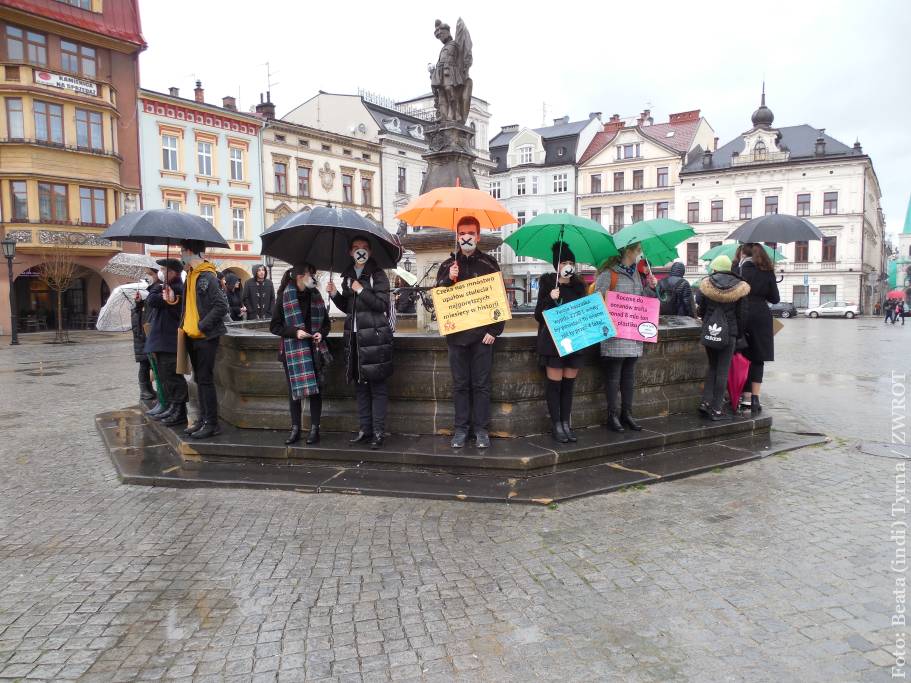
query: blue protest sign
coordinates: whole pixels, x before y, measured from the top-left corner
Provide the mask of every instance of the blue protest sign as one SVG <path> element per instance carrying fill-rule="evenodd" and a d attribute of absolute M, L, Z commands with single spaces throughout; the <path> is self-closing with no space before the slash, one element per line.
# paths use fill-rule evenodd
<path fill-rule="evenodd" d="M 602 296 L 598 292 L 582 298 L 556 307 L 543 312 L 549 331 L 561 357 L 616 336 L 616 330 L 605 306 Z"/>

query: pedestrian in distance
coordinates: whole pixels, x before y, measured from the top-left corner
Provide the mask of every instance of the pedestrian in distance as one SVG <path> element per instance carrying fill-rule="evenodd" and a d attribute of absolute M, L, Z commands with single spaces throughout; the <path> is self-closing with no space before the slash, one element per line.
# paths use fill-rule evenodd
<path fill-rule="evenodd" d="M 896 321 L 900 319 L 903 327 L 905 321 L 904 317 L 905 311 L 905 305 L 903 301 L 900 300 L 896 302 L 893 312 L 892 324 L 894 325 Z"/>
<path fill-rule="evenodd" d="M 320 425 L 323 401 L 321 387 L 325 385 L 326 374 L 331 358 L 326 341 L 331 325 L 327 307 L 317 287 L 316 268 L 306 263 L 297 263 L 283 275 L 270 323 L 270 331 L 281 338 L 279 349 L 279 359 L 282 363 L 289 392 L 289 408 L 291 420 L 291 432 L 285 443 L 289 446 L 299 441 L 301 436 L 302 400 L 308 397 L 310 417 L 310 430 L 306 440 L 306 445 L 314 445 L 320 441 Z"/>
<path fill-rule="evenodd" d="M 489 436 L 491 377 L 494 343 L 505 327 L 505 321 L 446 335 L 453 384 L 454 418 L 454 432 L 451 444 L 452 448 L 462 448 L 467 441 L 470 429 L 474 431 L 477 447 L 482 449 L 490 446 Z M 495 257 L 480 251 L 480 223 L 474 216 L 463 216 L 456 225 L 457 249 L 439 268 L 436 281 L 438 287 L 450 287 L 459 282 L 501 271 Z"/>
<path fill-rule="evenodd" d="M 393 371 L 393 331 L 389 323 L 390 300 L 390 283 L 385 273 L 371 256 L 370 243 L 366 237 L 356 236 L 349 243 L 350 263 L 341 274 L 341 289 L 330 281 L 327 287 L 331 300 L 346 316 L 344 325 L 346 370 L 346 382 L 355 385 L 359 423 L 359 430 L 349 442 L 353 444 L 369 441 L 371 449 L 376 450 L 384 446 L 385 426 L 388 404 L 388 390 L 387 381 Z"/>
<path fill-rule="evenodd" d="M 694 317 L 694 298 L 691 286 L 684 276 L 686 267 L 682 262 L 674 262 L 671 266 L 669 276 L 658 282 L 657 287 L 657 292 L 660 303 L 660 315 L 672 315 Z"/>
<path fill-rule="evenodd" d="M 632 411 L 635 389 L 635 369 L 638 358 L 643 354 L 643 342 L 614 337 L 600 343 L 600 352 L 608 409 L 607 427 L 617 432 L 624 432 L 626 427 L 634 431 L 640 431 L 643 427 L 633 418 Z M 639 296 L 655 297 L 656 278 L 650 272 L 643 278 L 637 266 L 642 253 L 639 243 L 633 243 L 621 249 L 620 254 L 607 260 L 596 281 L 595 288 L 607 301 L 607 292 L 612 291 Z"/>
<path fill-rule="evenodd" d="M 577 351 L 561 357 L 546 324 L 544 312 L 560 305 L 574 301 L 586 296 L 586 284 L 576 272 L 576 259 L 569 246 L 562 242 L 555 242 L 552 246 L 552 262 L 556 272 L 543 274 L 538 283 L 538 295 L 534 316 L 539 325 L 537 335 L 536 347 L 540 363 L 546 374 L 545 396 L 552 425 L 552 438 L 559 443 L 577 442 L 577 437 L 571 426 L 571 416 L 575 381 L 583 364 L 583 356 Z"/>
<path fill-rule="evenodd" d="M 894 316 L 896 305 L 896 301 L 892 299 L 887 299 L 884 306 L 885 314 L 884 323 L 894 322 L 893 318 Z"/>
<path fill-rule="evenodd" d="M 231 272 L 225 272 L 225 291 L 229 305 L 230 319 L 233 321 L 239 321 L 243 319 L 242 306 L 242 285 L 239 277 Z"/>
<path fill-rule="evenodd" d="M 152 287 L 146 302 L 146 307 L 154 311 L 151 321 L 151 327 L 146 339 L 145 352 L 155 359 L 159 379 L 165 401 L 146 413 L 147 417 L 161 421 L 164 425 L 175 426 L 186 424 L 187 416 L 188 389 L 185 377 L 177 372 L 177 337 L 180 318 L 180 308 L 183 296 L 183 285 L 180 275 L 182 268 L 181 262 L 176 259 L 162 259 L 156 262 L 163 268 L 160 272 L 161 284 Z M 164 286 L 169 288 L 176 299 L 170 304 L 164 299 Z"/>
<path fill-rule="evenodd" d="M 700 412 L 714 421 L 722 419 L 724 396 L 730 366 L 738 338 L 742 335 L 744 316 L 743 303 L 750 291 L 750 286 L 739 277 L 731 272 L 732 263 L 730 258 L 720 254 L 710 264 L 712 273 L 701 281 L 696 297 L 697 315 L 702 319 L 701 342 L 705 348 L 708 362 L 702 398 L 699 408 Z"/>
<path fill-rule="evenodd" d="M 270 319 L 274 308 L 275 300 L 275 291 L 272 281 L 267 278 L 267 268 L 262 264 L 256 264 L 253 269 L 254 276 L 244 283 L 242 292 L 240 313 L 248 320 L 261 320 Z"/>
<path fill-rule="evenodd" d="M 149 322 L 151 310 L 145 307 L 145 300 L 148 295 L 148 289 L 144 290 L 137 290 L 134 296 L 134 303 L 131 313 L 131 327 L 133 342 L 134 358 L 139 365 L 138 376 L 140 399 L 145 401 L 154 399 L 156 395 L 151 378 L 151 364 L 145 351 L 146 335 L 145 327 Z M 150 269 L 142 278 L 151 288 L 157 281 L 157 273 Z"/>
<path fill-rule="evenodd" d="M 740 276 L 751 288 L 746 300 L 746 310 L 744 322 L 744 336 L 748 345 L 743 354 L 751 362 L 748 379 L 750 391 L 744 393 L 741 403 L 741 409 L 749 408 L 754 415 L 761 412 L 760 394 L 764 371 L 764 364 L 774 360 L 774 342 L 772 317 L 768 304 L 776 304 L 781 301 L 772 264 L 767 253 L 760 244 L 748 243 L 743 246 L 743 257 L 740 264 Z"/>

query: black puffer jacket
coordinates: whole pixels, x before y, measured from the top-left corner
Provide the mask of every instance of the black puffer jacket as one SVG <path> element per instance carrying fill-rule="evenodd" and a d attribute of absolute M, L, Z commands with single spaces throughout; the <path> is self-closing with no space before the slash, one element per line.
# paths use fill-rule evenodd
<path fill-rule="evenodd" d="M 732 340 L 744 335 L 744 319 L 743 302 L 750 292 L 750 285 L 737 276 L 729 272 L 716 272 L 701 281 L 696 295 L 697 313 L 700 318 L 705 319 L 717 308 L 721 309 L 727 321 Z"/>
<path fill-rule="evenodd" d="M 443 286 L 448 287 L 456 284 L 449 279 L 449 271 L 454 261 L 458 263 L 460 272 L 458 280 L 459 282 L 501 271 L 495 258 L 479 250 L 475 250 L 471 255 L 467 256 L 460 251 L 442 263 L 437 274 L 437 286 Z M 446 335 L 447 343 L 452 345 L 467 346 L 480 342 L 488 332 L 494 337 L 501 335 L 505 328 L 505 321 Z"/>
<path fill-rule="evenodd" d="M 552 357 L 560 356 L 547 327 L 543 312 L 553 308 L 558 304 L 550 297 L 550 292 L 556 287 L 556 273 L 546 273 L 539 278 L 538 289 L 538 297 L 534 314 L 535 319 L 539 324 L 536 346 L 537 353 L 542 356 Z M 586 296 L 586 284 L 579 276 L 574 275 L 567 284 L 560 284 L 560 303 L 566 303 L 571 302 Z"/>
<path fill-rule="evenodd" d="M 330 299 L 346 316 L 344 328 L 345 338 L 346 376 L 349 383 L 360 381 L 379 382 L 388 378 L 393 373 L 393 334 L 387 319 L 389 307 L 390 287 L 388 278 L 382 269 L 378 268 L 372 258 L 365 265 L 359 279 L 352 264 L 342 274 L 342 288 Z M 364 288 L 357 295 L 350 287 L 356 278 Z M 357 358 L 353 358 L 352 340 L 356 331 Z"/>
<path fill-rule="evenodd" d="M 211 271 L 203 271 L 196 281 L 196 302 L 199 318 L 198 327 L 206 340 L 221 336 L 227 333 L 225 318 L 229 311 L 228 302 L 225 294 L 221 289 L 216 275 Z M 186 295 L 181 300 L 181 313 L 179 326 L 183 327 L 186 310 Z"/>

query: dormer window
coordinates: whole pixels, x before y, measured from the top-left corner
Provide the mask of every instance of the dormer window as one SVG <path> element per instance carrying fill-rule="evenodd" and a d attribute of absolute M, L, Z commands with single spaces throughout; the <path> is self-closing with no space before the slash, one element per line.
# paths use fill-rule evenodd
<path fill-rule="evenodd" d="M 768 156 L 767 148 L 765 144 L 761 138 L 755 144 L 753 150 L 753 161 L 762 161 L 767 160 Z"/>
<path fill-rule="evenodd" d="M 399 133 L 401 130 L 400 120 L 396 117 L 388 119 L 384 119 L 383 123 L 387 130 Z"/>
<path fill-rule="evenodd" d="M 528 164 L 532 163 L 533 159 L 533 147 L 530 145 L 526 145 L 519 148 L 519 164 Z"/>
<path fill-rule="evenodd" d="M 565 155 L 566 151 L 566 147 L 562 146 L 560 147 L 559 147 L 557 151 L 557 155 L 558 157 L 562 157 Z"/>
<path fill-rule="evenodd" d="M 411 136 L 420 139 L 424 139 L 424 133 L 423 126 L 419 124 L 409 127 L 409 132 Z"/>

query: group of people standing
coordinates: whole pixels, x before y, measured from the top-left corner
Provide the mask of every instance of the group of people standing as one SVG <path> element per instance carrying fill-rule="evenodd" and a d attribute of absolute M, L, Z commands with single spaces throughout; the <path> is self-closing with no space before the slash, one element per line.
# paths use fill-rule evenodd
<path fill-rule="evenodd" d="M 891 323 L 894 325 L 899 319 L 904 326 L 904 318 L 907 310 L 904 301 L 900 299 L 887 299 L 884 304 L 885 316 L 884 323 Z"/>

